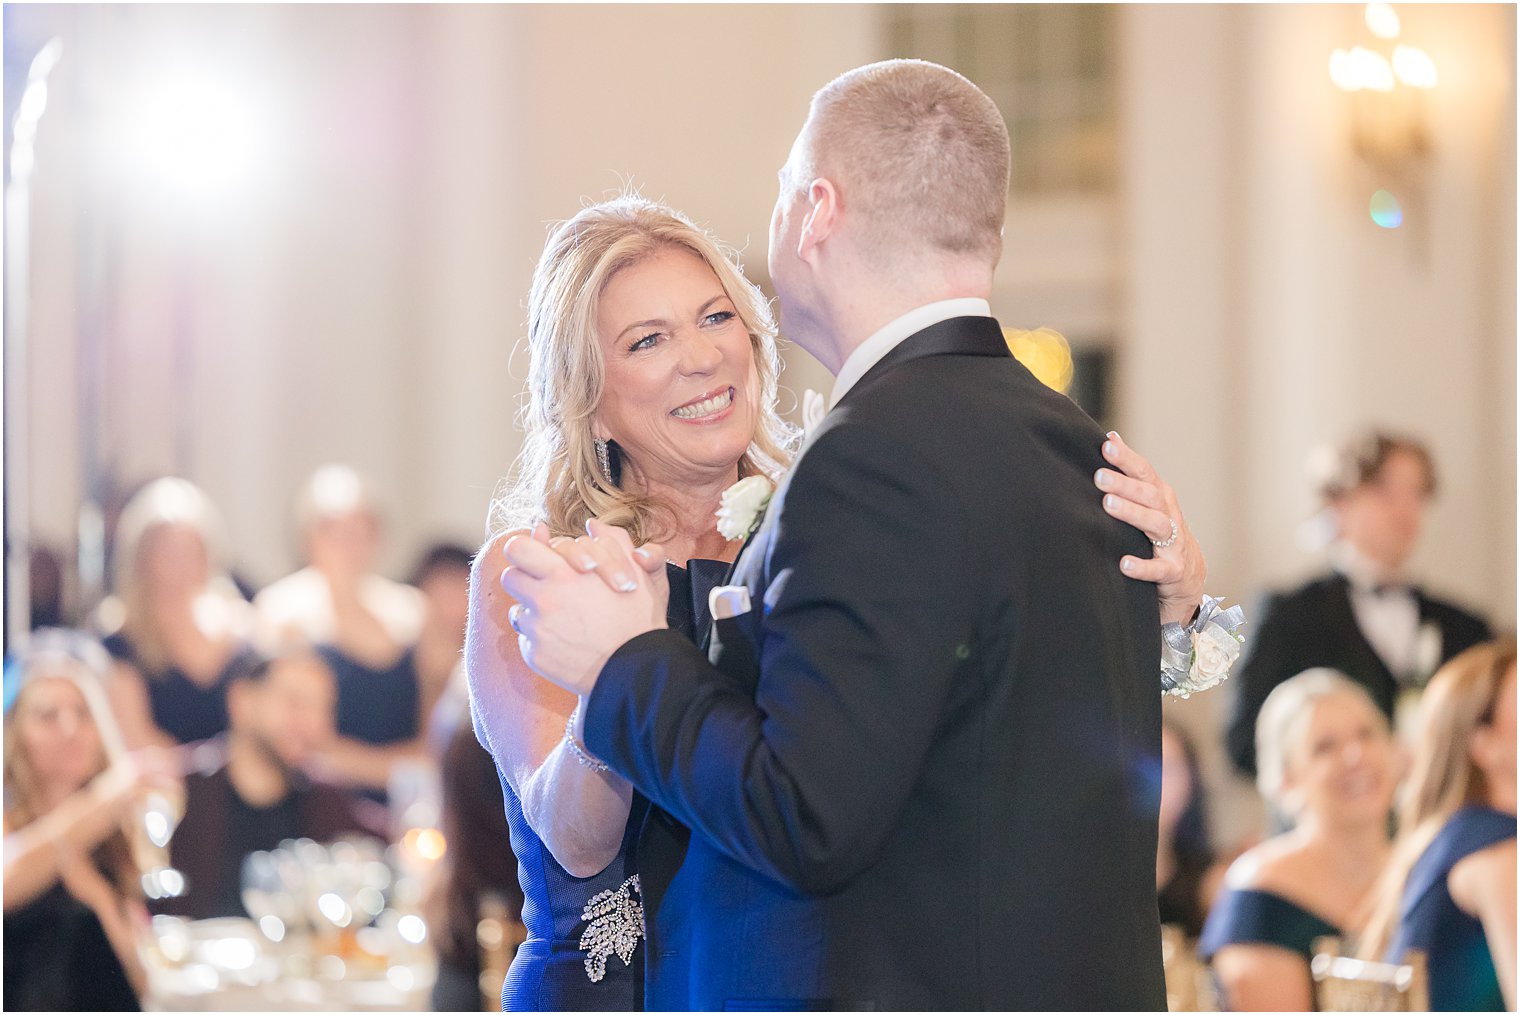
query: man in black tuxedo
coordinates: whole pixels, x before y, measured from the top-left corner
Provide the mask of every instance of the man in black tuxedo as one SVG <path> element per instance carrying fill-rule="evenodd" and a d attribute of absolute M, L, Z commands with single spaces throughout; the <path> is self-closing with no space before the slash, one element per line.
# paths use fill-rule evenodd
<path fill-rule="evenodd" d="M 1103 434 L 1070 400 L 1045 388 L 1011 356 L 987 304 L 1000 248 L 1010 160 L 1006 127 L 993 102 L 958 74 L 922 61 L 892 61 L 850 71 L 820 91 L 782 174 L 769 255 L 789 334 L 838 375 L 830 411 L 786 475 L 721 594 L 711 656 L 666 628 L 662 590 L 649 579 L 621 596 L 525 536 L 510 543 L 504 585 L 515 598 L 524 659 L 539 673 L 580 695 L 585 747 L 693 831 L 672 891 L 681 911 L 646 896 L 652 946 L 650 1008 L 1165 1009 L 1155 879 L 1160 758 L 1157 591 L 1114 567 L 1145 568 L 1151 547 L 1089 496 Z M 1153 540 L 1165 542 L 1179 520 L 1166 504 L 1136 519 Z M 600 537 L 632 549 L 621 529 L 599 528 Z M 1164 605 L 1183 621 L 1196 603 Z"/>
<path fill-rule="evenodd" d="M 1414 440 L 1373 430 L 1323 454 L 1315 478 L 1328 515 L 1335 520 L 1339 538 L 1330 548 L 1331 573 L 1290 591 L 1266 597 L 1234 683 L 1236 694 L 1226 735 L 1230 756 L 1243 775 L 1255 775 L 1255 723 L 1265 699 L 1278 684 L 1311 667 L 1331 667 L 1362 684 L 1392 719 L 1400 689 L 1422 687 L 1437 667 L 1466 649 L 1493 636 L 1486 620 L 1433 596 L 1409 582 L 1403 573 L 1417 542 L 1436 483 L 1432 459 L 1426 447 Z"/>

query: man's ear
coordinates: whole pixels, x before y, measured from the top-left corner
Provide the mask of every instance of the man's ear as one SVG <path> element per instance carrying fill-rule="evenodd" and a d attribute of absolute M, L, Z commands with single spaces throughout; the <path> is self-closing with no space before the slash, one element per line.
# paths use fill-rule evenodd
<path fill-rule="evenodd" d="M 819 247 L 833 235 L 839 227 L 841 210 L 837 188 L 829 179 L 819 177 L 809 184 L 807 196 L 809 207 L 803 222 L 799 237 L 797 255 L 799 259 L 807 263 L 816 263 Z"/>

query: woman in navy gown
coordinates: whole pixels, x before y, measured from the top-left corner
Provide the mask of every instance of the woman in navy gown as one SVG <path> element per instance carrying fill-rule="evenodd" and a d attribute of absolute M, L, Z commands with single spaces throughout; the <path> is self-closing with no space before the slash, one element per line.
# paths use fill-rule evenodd
<path fill-rule="evenodd" d="M 272 642 L 306 644 L 315 648 L 334 674 L 338 691 L 337 724 L 339 739 L 323 759 L 330 778 L 383 801 L 396 764 L 425 759 L 421 729 L 424 694 L 416 662 L 416 646 L 423 628 L 426 609 L 421 592 L 410 586 L 389 580 L 373 571 L 381 547 L 382 525 L 367 487 L 357 472 L 345 465 L 326 465 L 312 473 L 298 500 L 298 520 L 309 565 L 262 590 L 254 601 L 262 624 Z"/>
<path fill-rule="evenodd" d="M 1198 945 L 1199 957 L 1210 962 L 1226 1010 L 1313 1010 L 1311 969 L 1312 945 L 1316 937 L 1356 935 L 1371 889 L 1388 855 L 1388 820 L 1397 778 L 1397 753 L 1385 717 L 1365 689 L 1336 671 L 1316 668 L 1292 677 L 1271 692 L 1257 721 L 1258 784 L 1266 800 L 1293 822 L 1293 828 L 1244 853 L 1227 871 L 1225 887 L 1210 912 Z"/>
<path fill-rule="evenodd" d="M 1477 646 L 1456 657 L 1432 678 L 1421 701 L 1413 764 L 1400 814 L 1400 835 L 1380 890 L 1379 903 L 1362 949 L 1364 956 L 1401 963 L 1411 948 L 1425 952 L 1429 977 L 1429 1000 L 1433 1010 L 1476 1011 L 1514 1010 L 1516 996 L 1516 643 L 1510 638 Z"/>
<path fill-rule="evenodd" d="M 644 920 L 637 843 L 661 834 L 679 843 L 684 830 L 586 752 L 577 735 L 574 697 L 539 678 L 523 663 L 508 615 L 513 603 L 500 586 L 506 540 L 529 531 L 554 540 L 573 565 L 589 563 L 577 538 L 592 518 L 625 528 L 635 544 L 661 542 L 670 560 L 645 562 L 670 574 L 669 624 L 697 638 L 707 631 L 707 592 L 720 581 L 743 545 L 718 533 L 714 518 L 723 491 L 743 477 L 778 477 L 796 445 L 797 433 L 778 416 L 776 329 L 767 300 L 706 234 L 676 212 L 634 196 L 587 208 L 553 231 L 537 267 L 529 299 L 529 403 L 523 418 L 525 446 L 504 495 L 492 507 L 490 538 L 473 565 L 466 656 L 476 734 L 497 762 L 522 886 L 528 941 L 518 950 L 502 993 L 507 1010 L 631 1010 L 643 1007 Z M 1146 463 L 1116 440 L 1113 465 L 1132 470 Z M 1169 559 L 1192 560 L 1198 546 L 1188 538 L 1163 553 Z M 1201 585 L 1200 568 L 1177 568 Z M 617 587 L 620 576 L 604 571 L 602 577 Z"/>
<path fill-rule="evenodd" d="M 114 554 L 116 593 L 100 607 L 97 618 L 105 634 L 103 645 L 116 661 L 108 691 L 128 747 L 169 746 L 205 740 L 227 729 L 226 695 L 229 684 L 259 662 L 251 645 L 253 612 L 225 572 L 219 516 L 206 494 L 184 479 L 164 478 L 148 484 L 129 501 L 118 522 Z"/>

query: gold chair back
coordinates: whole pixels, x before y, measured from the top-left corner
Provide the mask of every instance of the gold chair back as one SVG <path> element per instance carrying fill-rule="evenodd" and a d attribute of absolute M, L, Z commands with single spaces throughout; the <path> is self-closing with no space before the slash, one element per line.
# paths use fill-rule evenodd
<path fill-rule="evenodd" d="M 1343 941 L 1337 937 L 1321 937 L 1314 942 L 1311 966 L 1314 981 L 1317 1010 L 1328 1012 L 1408 1012 L 1429 1011 L 1427 966 L 1425 954 L 1417 950 L 1407 952 L 1401 964 L 1365 961 L 1344 954 Z"/>
<path fill-rule="evenodd" d="M 1194 945 L 1180 926 L 1168 924 L 1162 926 L 1163 961 L 1169 1012 L 1207 1012 L 1218 1011 L 1217 997 L 1208 967 L 1198 959 Z"/>

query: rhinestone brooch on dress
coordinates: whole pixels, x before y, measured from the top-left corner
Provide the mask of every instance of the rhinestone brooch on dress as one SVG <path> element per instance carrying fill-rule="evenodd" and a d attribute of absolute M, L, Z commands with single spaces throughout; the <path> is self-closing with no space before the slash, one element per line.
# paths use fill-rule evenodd
<path fill-rule="evenodd" d="M 603 891 L 592 897 L 584 907 L 583 916 L 588 925 L 579 942 L 579 947 L 588 953 L 584 963 L 588 977 L 593 982 L 600 982 L 605 976 L 607 958 L 614 953 L 627 965 L 631 965 L 633 954 L 640 938 L 644 936 L 644 916 L 638 875 L 633 875 L 617 889 Z"/>

